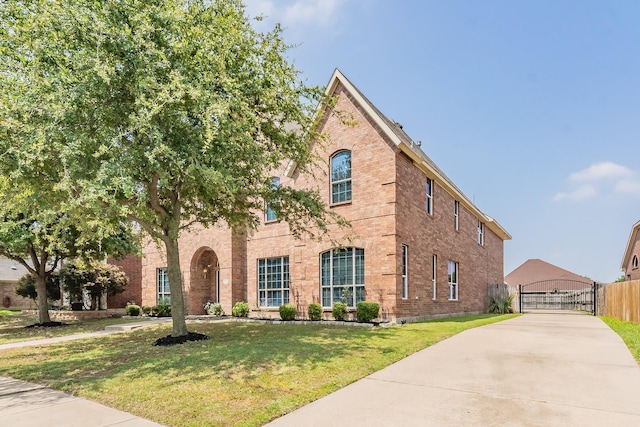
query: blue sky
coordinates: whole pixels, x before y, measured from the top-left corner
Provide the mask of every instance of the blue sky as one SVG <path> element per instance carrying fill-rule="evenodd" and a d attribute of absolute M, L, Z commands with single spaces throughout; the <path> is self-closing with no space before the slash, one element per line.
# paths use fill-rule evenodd
<path fill-rule="evenodd" d="M 401 123 L 412 139 L 422 141 L 422 148 L 481 210 L 496 219 L 514 238 L 505 243 L 505 275 L 530 258 L 538 258 L 594 280 L 609 282 L 621 276 L 620 266 L 631 228 L 640 216 L 640 1 L 536 0 L 245 0 L 248 14 L 268 17 L 256 27 L 262 30 L 271 29 L 276 22 L 283 24 L 285 41 L 297 45 L 288 54 L 310 85 L 325 85 L 336 66 L 387 116 Z"/>

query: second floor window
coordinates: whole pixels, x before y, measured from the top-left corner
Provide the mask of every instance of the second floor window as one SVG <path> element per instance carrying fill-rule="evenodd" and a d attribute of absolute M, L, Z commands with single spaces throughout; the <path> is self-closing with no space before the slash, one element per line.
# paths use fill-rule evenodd
<path fill-rule="evenodd" d="M 433 197 L 432 193 L 433 189 L 433 183 L 431 178 L 427 178 L 426 183 L 426 213 L 428 214 L 432 214 L 433 212 Z"/>
<path fill-rule="evenodd" d="M 478 221 L 478 227 L 477 231 L 478 235 L 478 244 L 483 245 L 484 245 L 485 240 L 484 239 L 484 223 L 480 221 Z"/>
<path fill-rule="evenodd" d="M 330 163 L 331 175 L 330 173 L 331 191 L 331 203 L 337 203 L 351 201 L 352 199 L 352 183 L 351 179 L 352 175 L 351 170 L 351 151 L 342 151 L 331 157 Z"/>
<path fill-rule="evenodd" d="M 454 202 L 454 230 L 459 230 L 459 203 L 456 199 Z"/>
<path fill-rule="evenodd" d="M 266 222 L 273 221 L 277 220 L 277 215 L 274 209 L 267 203 L 265 209 L 265 220 Z M 272 177 L 272 186 L 275 190 L 276 189 L 280 186 L 280 179 L 276 177 Z"/>

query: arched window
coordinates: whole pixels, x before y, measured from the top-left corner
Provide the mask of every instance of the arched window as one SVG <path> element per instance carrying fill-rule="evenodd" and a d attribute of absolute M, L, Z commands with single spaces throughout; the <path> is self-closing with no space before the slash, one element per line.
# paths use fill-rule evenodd
<path fill-rule="evenodd" d="M 331 171 L 330 175 L 331 185 L 331 203 L 338 203 L 352 200 L 351 163 L 351 151 L 341 151 L 330 158 L 330 167 Z"/>
<path fill-rule="evenodd" d="M 638 268 L 639 261 L 638 260 L 638 256 L 636 255 L 635 254 L 632 260 L 632 268 Z"/>
<path fill-rule="evenodd" d="M 273 221 L 277 220 L 277 215 L 274 209 L 267 203 L 265 207 L 265 222 Z M 272 180 L 272 186 L 275 190 L 276 189 L 280 186 L 280 179 L 277 177 L 273 177 Z"/>
<path fill-rule="evenodd" d="M 364 276 L 364 249 L 358 248 L 341 248 L 327 251 L 321 254 L 321 287 L 322 303 L 323 307 L 332 307 L 334 302 L 344 302 L 350 307 L 354 307 L 359 302 L 365 300 Z"/>

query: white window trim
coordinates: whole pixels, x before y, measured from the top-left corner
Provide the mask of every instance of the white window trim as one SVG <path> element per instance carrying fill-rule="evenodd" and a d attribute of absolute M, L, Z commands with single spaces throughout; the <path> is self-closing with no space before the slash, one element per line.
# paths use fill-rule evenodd
<path fill-rule="evenodd" d="M 454 200 L 454 230 L 458 231 L 459 229 L 459 202 L 456 200 Z"/>
<path fill-rule="evenodd" d="M 261 258 L 257 260 L 258 271 L 257 272 L 257 287 L 258 307 L 265 308 L 280 307 L 268 305 L 269 300 L 268 295 L 268 291 L 276 291 L 281 293 L 282 304 L 289 303 L 290 301 L 290 274 L 288 270 L 286 276 L 285 274 L 284 263 L 286 258 L 288 268 L 290 268 L 289 259 L 288 256 Z M 280 288 L 268 288 L 266 281 L 266 265 L 268 260 L 273 260 L 278 258 L 280 261 Z M 265 281 L 263 290 L 260 287 L 260 263 L 261 261 L 265 262 Z M 261 300 L 260 296 L 262 292 L 266 296 L 264 297 L 265 305 L 261 304 Z M 285 291 L 287 291 L 287 298 L 285 298 Z M 286 283 L 284 282 L 286 277 Z"/>
<path fill-rule="evenodd" d="M 481 244 L 479 245 L 484 246 L 485 242 L 484 229 L 484 224 L 482 221 L 478 220 L 478 244 Z"/>
<path fill-rule="evenodd" d="M 430 215 L 433 215 L 433 181 L 432 179 L 427 177 L 426 184 L 425 182 L 426 204 L 426 213 Z"/>
<path fill-rule="evenodd" d="M 333 164 L 334 158 L 343 153 L 349 153 L 350 165 L 352 160 L 352 152 L 349 150 L 342 150 L 333 154 L 330 159 L 330 174 L 329 178 L 330 184 L 330 196 L 331 204 L 338 204 L 351 202 L 353 199 L 353 183 L 351 189 L 351 196 L 348 200 L 338 201 L 334 201 L 334 185 L 343 183 L 348 182 L 352 182 L 353 172 L 352 167 L 350 168 L 349 173 L 349 178 L 333 181 Z"/>
<path fill-rule="evenodd" d="M 406 244 L 402 244 L 402 267 L 401 265 L 402 271 L 402 299 L 408 299 L 408 247 Z"/>
<path fill-rule="evenodd" d="M 320 301 L 323 308 L 331 308 L 335 302 L 341 302 L 333 300 L 333 287 L 334 289 L 333 276 L 334 249 L 322 252 L 319 257 L 320 289 Z M 351 249 L 353 258 L 352 267 L 352 275 L 354 284 L 350 285 L 353 293 L 353 305 L 348 305 L 349 308 L 355 308 L 357 303 L 357 288 L 361 288 L 366 292 L 363 273 L 363 284 L 356 283 L 357 274 L 356 257 L 356 250 L 362 250 L 363 258 L 363 270 L 364 268 L 364 248 L 354 247 L 347 247 L 343 249 Z M 322 255 L 328 252 L 331 252 L 329 259 L 329 286 L 323 286 L 322 275 Z M 324 305 L 323 296 L 323 288 L 330 288 L 331 305 L 327 306 Z M 366 300 L 366 293 L 365 295 L 364 300 Z"/>
<path fill-rule="evenodd" d="M 432 257 L 432 300 L 436 300 L 437 298 L 437 255 L 433 254 Z"/>
<path fill-rule="evenodd" d="M 458 262 L 453 261 L 449 261 L 448 266 L 448 274 L 449 296 L 449 301 L 458 301 L 459 297 L 459 281 Z M 451 270 L 450 268 L 453 264 L 455 273 L 455 281 L 451 281 Z"/>
<path fill-rule="evenodd" d="M 157 268 L 156 273 L 156 303 L 158 304 L 165 303 L 164 299 L 168 297 L 171 302 L 171 296 L 169 284 L 168 271 L 168 267 L 160 267 L 162 268 Z M 169 288 L 169 292 L 161 291 L 160 285 L 161 281 L 161 276 L 163 280 L 162 283 L 164 284 L 166 279 L 167 287 Z"/>

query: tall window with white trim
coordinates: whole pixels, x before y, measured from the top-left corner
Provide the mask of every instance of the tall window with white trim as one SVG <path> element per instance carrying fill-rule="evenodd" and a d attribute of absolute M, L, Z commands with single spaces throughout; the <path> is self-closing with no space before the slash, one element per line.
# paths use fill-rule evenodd
<path fill-rule="evenodd" d="M 402 243 L 402 299 L 408 299 L 408 246 Z"/>
<path fill-rule="evenodd" d="M 258 259 L 258 303 L 260 307 L 278 307 L 289 302 L 289 260 L 288 256 Z"/>
<path fill-rule="evenodd" d="M 330 162 L 331 199 L 331 203 L 337 203 L 351 201 L 352 199 L 352 184 L 351 155 L 351 151 L 341 151 L 331 157 Z"/>
<path fill-rule="evenodd" d="M 364 272 L 364 248 L 344 248 L 334 249 L 321 253 L 320 258 L 321 268 L 320 275 L 322 307 L 332 307 L 335 302 L 343 302 L 350 307 L 355 307 L 356 302 L 365 301 Z"/>
<path fill-rule="evenodd" d="M 437 295 L 437 255 L 433 254 L 432 257 L 432 299 L 436 301 Z"/>
<path fill-rule="evenodd" d="M 455 200 L 454 201 L 454 230 L 459 230 L 459 201 Z"/>
<path fill-rule="evenodd" d="M 171 296 L 169 284 L 168 271 L 166 267 L 164 268 L 157 268 L 157 305 L 166 304 L 171 304 Z"/>
<path fill-rule="evenodd" d="M 433 212 L 433 182 L 431 178 L 427 178 L 426 181 L 426 213 L 431 215 Z"/>
<path fill-rule="evenodd" d="M 458 263 L 450 260 L 448 263 L 448 274 L 449 296 L 449 300 L 458 300 Z"/>
<path fill-rule="evenodd" d="M 485 241 L 484 237 L 484 224 L 482 221 L 478 220 L 478 227 L 477 231 L 478 235 L 478 244 L 483 245 L 484 245 Z"/>
<path fill-rule="evenodd" d="M 276 221 L 277 219 L 277 215 L 274 209 L 267 203 L 265 207 L 265 222 Z M 272 186 L 275 190 L 276 189 L 280 186 L 280 178 L 276 177 L 272 177 Z"/>

